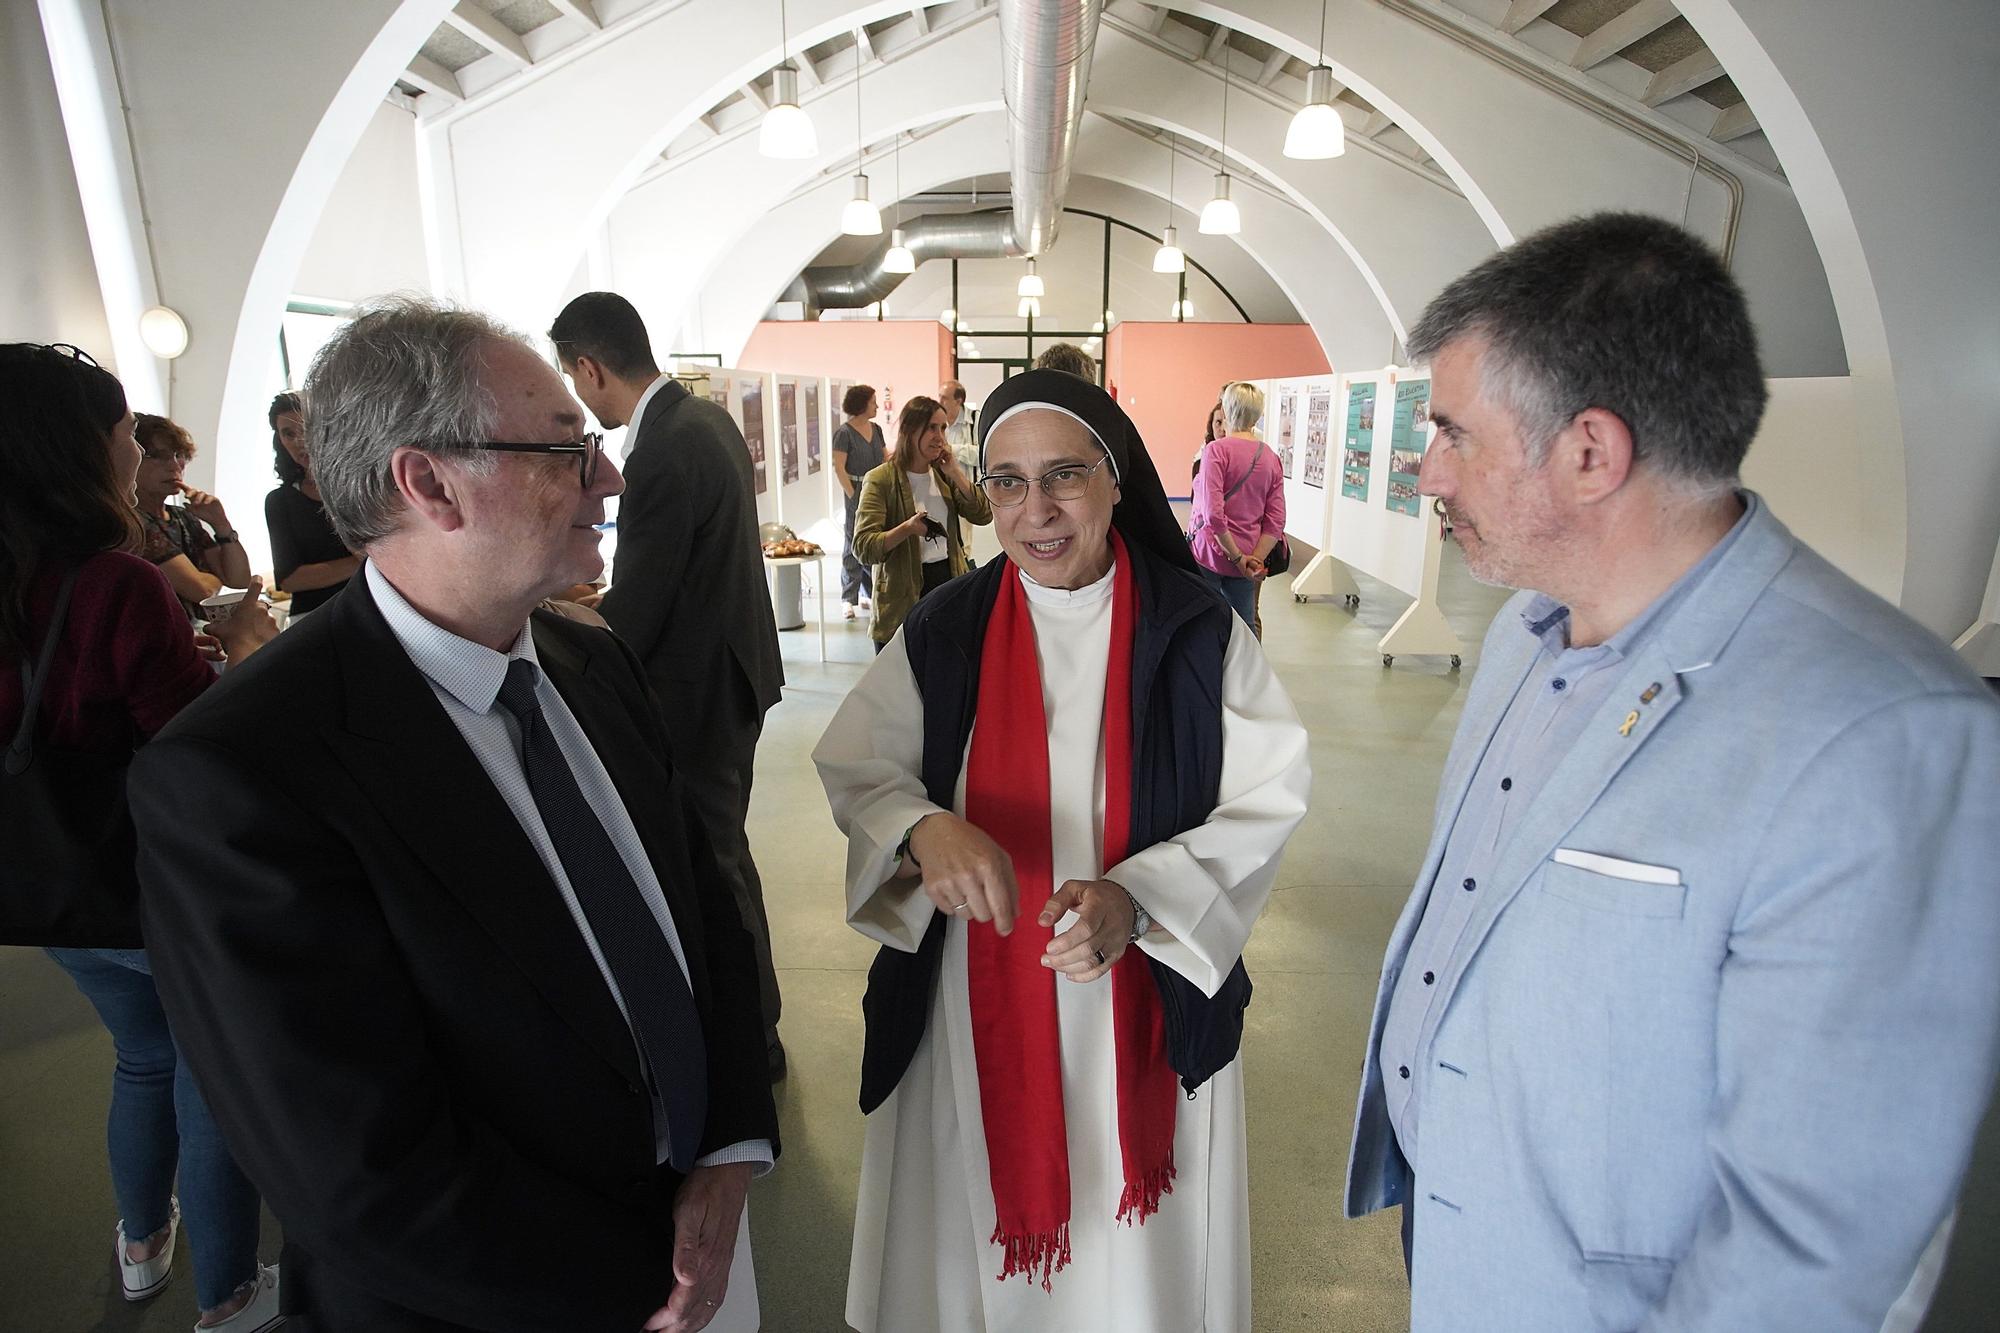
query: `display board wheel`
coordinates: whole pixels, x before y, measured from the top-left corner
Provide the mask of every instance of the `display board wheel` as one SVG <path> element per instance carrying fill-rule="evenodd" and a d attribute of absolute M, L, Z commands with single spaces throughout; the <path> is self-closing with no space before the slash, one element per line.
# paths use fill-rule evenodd
<path fill-rule="evenodd" d="M 1391 654 L 1384 653 L 1382 656 L 1382 665 L 1386 668 L 1392 666 L 1394 658 Z"/>
<path fill-rule="evenodd" d="M 1358 594 L 1348 594 L 1345 598 L 1347 605 L 1352 609 L 1358 609 L 1361 600 Z"/>
<path fill-rule="evenodd" d="M 1295 593 L 1293 596 L 1295 603 L 1303 604 L 1307 600 L 1304 595 Z"/>
<path fill-rule="evenodd" d="M 1450 658 L 1450 664 L 1452 669 L 1457 670 L 1462 666 L 1460 655 L 1454 654 Z"/>

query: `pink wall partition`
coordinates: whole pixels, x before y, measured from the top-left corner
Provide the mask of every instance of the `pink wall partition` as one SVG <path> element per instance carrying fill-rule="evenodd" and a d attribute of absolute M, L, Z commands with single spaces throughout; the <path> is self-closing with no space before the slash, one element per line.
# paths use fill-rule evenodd
<path fill-rule="evenodd" d="M 1232 381 L 1330 374 L 1331 368 L 1309 325 L 1277 324 L 1153 323 L 1127 321 L 1117 324 L 1105 339 L 1106 381 L 1141 432 L 1170 496 L 1188 493 L 1192 459 L 1202 444 L 1206 415 L 1217 400 L 1222 386 Z"/>
<path fill-rule="evenodd" d="M 951 334 L 935 320 L 888 320 L 884 321 L 770 321 L 759 323 L 739 358 L 740 367 L 796 375 L 820 375 L 870 384 L 877 390 L 882 402 L 884 434 L 893 438 L 894 412 L 913 395 L 936 396 L 942 381 L 952 375 Z M 833 404 L 834 421 L 839 422 L 839 404 Z"/>

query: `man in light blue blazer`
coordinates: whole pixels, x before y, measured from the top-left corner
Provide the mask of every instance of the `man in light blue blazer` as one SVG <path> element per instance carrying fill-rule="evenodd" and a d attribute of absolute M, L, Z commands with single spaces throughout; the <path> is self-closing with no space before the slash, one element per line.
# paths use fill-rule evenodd
<path fill-rule="evenodd" d="M 1442 781 L 1430 851 L 1390 942 L 1372 1021 L 1347 1183 L 1347 1215 L 1403 1205 L 1415 1331 L 1666 1330 L 1876 1332 L 1953 1203 L 2000 1055 L 2000 706 L 1944 645 L 1810 551 L 1736 477 L 1766 398 L 1743 296 L 1710 250 L 1667 222 L 1608 214 L 1557 226 L 1504 251 L 1445 290 L 1411 335 L 1411 355 L 1431 363 L 1437 438 L 1423 463 L 1423 492 L 1441 497 L 1475 576 L 1522 589 L 1493 622 Z"/>

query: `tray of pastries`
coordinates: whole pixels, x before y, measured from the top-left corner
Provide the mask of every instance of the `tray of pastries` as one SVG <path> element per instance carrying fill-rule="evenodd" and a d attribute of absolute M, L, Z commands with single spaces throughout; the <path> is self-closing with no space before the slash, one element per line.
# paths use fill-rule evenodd
<path fill-rule="evenodd" d="M 815 543 L 800 539 L 787 539 L 764 543 L 762 549 L 767 557 L 775 559 L 798 558 L 814 558 L 824 555 L 823 548 Z"/>

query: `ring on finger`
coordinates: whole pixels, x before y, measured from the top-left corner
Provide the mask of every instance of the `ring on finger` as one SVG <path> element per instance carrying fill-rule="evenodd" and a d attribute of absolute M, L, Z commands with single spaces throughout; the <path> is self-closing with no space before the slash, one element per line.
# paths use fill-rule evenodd
<path fill-rule="evenodd" d="M 1107 960 L 1105 953 L 1101 948 L 1096 948 L 1093 952 L 1097 965 L 1102 966 L 1106 964 Z"/>
<path fill-rule="evenodd" d="M 955 904 L 952 910 L 955 913 L 961 913 L 969 910 L 969 899 Z"/>

